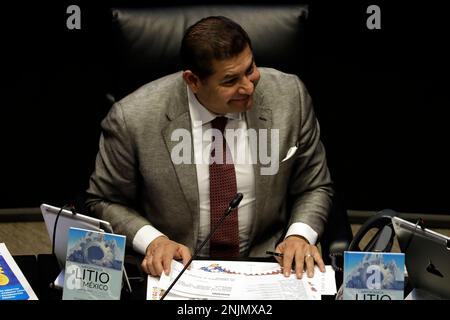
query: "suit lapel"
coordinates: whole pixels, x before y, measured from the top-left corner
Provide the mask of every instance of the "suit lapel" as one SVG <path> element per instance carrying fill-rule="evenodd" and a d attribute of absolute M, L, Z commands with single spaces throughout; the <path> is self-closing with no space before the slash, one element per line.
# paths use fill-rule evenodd
<path fill-rule="evenodd" d="M 168 121 L 167 125 L 162 130 L 162 135 L 169 154 L 180 141 L 172 141 L 171 136 L 174 130 L 179 129 L 187 130 L 191 137 L 191 159 L 194 159 L 191 122 L 189 112 L 186 88 L 182 79 L 178 86 L 179 95 L 174 95 L 174 103 L 168 106 L 166 114 Z M 199 200 L 197 174 L 195 164 L 183 164 L 175 165 L 172 163 L 180 185 L 191 213 L 194 224 L 194 244 L 196 243 L 198 234 L 199 218 Z M 254 238 L 255 233 L 259 226 L 259 221 L 263 218 L 265 201 L 270 187 L 271 175 L 261 175 L 261 164 L 257 158 L 257 163 L 253 166 L 255 179 L 256 212 L 253 219 L 252 228 L 250 239 Z M 272 112 L 271 108 L 265 106 L 263 97 L 260 92 L 255 92 L 254 99 L 254 105 L 246 114 L 248 129 L 255 129 L 258 136 L 260 128 L 268 130 L 272 129 Z M 268 154 L 271 155 L 271 150 L 270 131 L 268 137 Z"/>
<path fill-rule="evenodd" d="M 194 158 L 191 123 L 188 105 L 188 101 L 185 84 L 180 76 L 181 82 L 178 87 L 180 95 L 174 95 L 174 103 L 168 106 L 166 115 L 169 122 L 162 130 L 162 135 L 169 154 L 170 154 L 175 146 L 181 142 L 179 141 L 172 141 L 171 136 L 174 131 L 178 129 L 186 130 L 191 138 L 190 143 L 190 147 L 192 164 L 175 164 L 171 162 L 173 166 L 186 201 L 191 213 L 194 224 L 194 247 L 197 240 L 199 220 L 199 207 L 198 198 L 199 200 L 196 166 L 193 162 Z"/>
<path fill-rule="evenodd" d="M 259 160 L 259 154 L 256 163 L 253 167 L 254 168 L 255 184 L 256 211 L 254 215 L 250 239 L 254 238 L 255 233 L 259 228 L 259 222 L 262 217 L 264 211 L 263 211 L 270 185 L 270 180 L 272 176 L 268 175 L 261 175 L 261 164 Z M 254 106 L 246 113 L 248 129 L 255 129 L 258 137 L 258 143 L 259 141 L 259 130 L 264 129 L 269 131 L 272 127 L 272 112 L 271 108 L 265 106 L 263 96 L 257 91 L 254 96 Z M 268 134 L 268 144 L 267 148 L 269 156 L 271 153 L 270 133 Z M 259 152 L 259 144 L 258 146 L 258 154 Z"/>

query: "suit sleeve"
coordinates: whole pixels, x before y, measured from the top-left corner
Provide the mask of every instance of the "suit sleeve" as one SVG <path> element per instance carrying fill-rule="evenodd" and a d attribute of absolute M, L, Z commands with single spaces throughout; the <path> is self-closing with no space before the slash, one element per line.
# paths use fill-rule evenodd
<path fill-rule="evenodd" d="M 324 147 L 320 140 L 320 129 L 319 124 L 315 116 L 311 98 L 302 82 L 296 77 L 297 84 L 299 95 L 300 117 L 300 127 L 298 141 L 298 149 L 296 155 L 296 160 L 289 185 L 289 196 L 292 207 L 292 212 L 289 225 L 298 222 L 302 222 L 310 226 L 318 233 L 319 237 L 322 233 L 331 207 L 333 192 L 331 177 L 327 166 L 326 155 Z"/>
<path fill-rule="evenodd" d="M 89 185 L 87 192 L 87 206 L 93 215 L 98 217 L 111 223 L 115 233 L 126 235 L 128 245 L 132 245 L 133 238 L 139 229 L 146 225 L 150 224 L 149 221 L 139 214 L 138 209 L 137 194 L 138 190 L 138 163 L 136 155 L 136 149 L 129 129 L 127 126 L 122 107 L 120 103 L 116 103 L 112 108 L 107 117 L 103 120 L 101 125 L 102 129 L 99 145 L 99 151 L 96 158 L 95 170 L 90 178 Z"/>

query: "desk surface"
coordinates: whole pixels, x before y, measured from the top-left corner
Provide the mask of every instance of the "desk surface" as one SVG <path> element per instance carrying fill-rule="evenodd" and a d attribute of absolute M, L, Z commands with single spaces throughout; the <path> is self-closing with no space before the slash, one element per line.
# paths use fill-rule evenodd
<path fill-rule="evenodd" d="M 53 288 L 51 285 L 61 271 L 54 256 L 50 254 L 41 254 L 37 256 L 29 255 L 14 256 L 14 258 L 40 300 L 62 300 L 62 290 L 59 288 Z M 125 265 L 132 290 L 131 294 L 124 286 L 121 295 L 121 300 L 146 300 L 147 277 L 140 269 L 141 256 L 131 255 L 127 254 L 125 258 Z M 273 258 L 253 258 L 254 261 L 273 261 Z M 322 300 L 334 300 L 334 296 L 322 296 Z"/>

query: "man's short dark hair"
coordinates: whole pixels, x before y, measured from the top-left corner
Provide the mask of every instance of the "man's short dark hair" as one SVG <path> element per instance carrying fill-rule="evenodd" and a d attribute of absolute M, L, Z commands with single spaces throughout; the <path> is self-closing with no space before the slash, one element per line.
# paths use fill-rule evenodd
<path fill-rule="evenodd" d="M 201 79 L 205 79 L 214 73 L 212 66 L 212 60 L 222 60 L 234 57 L 242 53 L 247 46 L 252 49 L 250 38 L 246 32 L 240 25 L 228 18 L 221 16 L 210 16 L 202 19 L 187 29 L 184 35 L 181 46 L 180 54 L 183 70 L 190 70 Z"/>

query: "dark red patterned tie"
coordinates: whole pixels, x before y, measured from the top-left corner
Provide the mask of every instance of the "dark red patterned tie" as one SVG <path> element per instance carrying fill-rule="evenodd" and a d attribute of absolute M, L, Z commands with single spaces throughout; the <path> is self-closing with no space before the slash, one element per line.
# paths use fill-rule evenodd
<path fill-rule="evenodd" d="M 209 165 L 210 181 L 210 216 L 211 230 L 217 223 L 224 214 L 229 205 L 230 201 L 234 198 L 237 192 L 237 187 L 235 169 L 229 148 L 226 142 L 223 133 L 228 119 L 225 117 L 217 117 L 211 123 L 213 129 L 219 129 L 223 136 L 223 139 L 217 139 L 212 143 L 211 154 L 211 158 L 215 159 L 218 163 L 214 161 Z M 210 256 L 227 258 L 239 256 L 239 240 L 238 217 L 238 208 L 230 214 L 212 236 L 210 240 Z M 218 147 L 219 152 L 222 148 L 223 153 L 222 157 L 215 157 L 215 150 Z M 221 141 L 223 143 L 223 147 L 217 146 Z"/>

